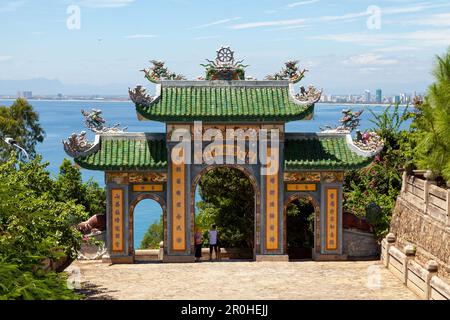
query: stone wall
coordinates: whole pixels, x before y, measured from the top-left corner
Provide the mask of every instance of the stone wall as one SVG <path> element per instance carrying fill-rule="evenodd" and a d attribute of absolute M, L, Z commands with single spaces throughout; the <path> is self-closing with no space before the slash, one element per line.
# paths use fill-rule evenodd
<path fill-rule="evenodd" d="M 383 240 L 381 257 L 386 266 L 412 290 L 425 299 L 450 299 L 450 221 L 449 217 L 450 205 L 450 191 L 437 187 L 431 182 L 404 174 L 402 190 L 397 200 L 391 223 L 390 233 L 387 238 Z"/>
<path fill-rule="evenodd" d="M 353 229 L 343 229 L 343 248 L 344 252 L 348 257 L 349 259 L 354 258 L 374 258 L 379 256 L 380 252 L 380 246 L 374 237 L 373 233 L 365 232 L 359 230 Z"/>

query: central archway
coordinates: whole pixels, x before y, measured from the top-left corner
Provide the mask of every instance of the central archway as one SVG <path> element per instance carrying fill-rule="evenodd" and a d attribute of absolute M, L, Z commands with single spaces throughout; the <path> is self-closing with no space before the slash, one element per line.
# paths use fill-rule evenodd
<path fill-rule="evenodd" d="M 192 184 L 190 198 L 190 206 L 191 210 L 190 212 L 191 224 L 190 228 L 191 232 L 191 240 L 190 238 L 191 246 L 191 254 L 194 254 L 195 250 L 194 242 L 195 226 L 196 198 L 195 197 L 197 188 L 203 176 L 208 173 L 214 170 L 221 168 L 227 168 L 240 171 L 244 174 L 250 183 L 253 189 L 254 198 L 253 239 L 253 252 L 252 259 L 254 260 L 256 256 L 259 252 L 260 240 L 259 232 L 260 220 L 260 192 L 257 180 L 250 170 L 244 166 L 240 165 L 214 165 L 205 168 L 201 170 L 198 174 L 197 173 L 192 181 Z"/>

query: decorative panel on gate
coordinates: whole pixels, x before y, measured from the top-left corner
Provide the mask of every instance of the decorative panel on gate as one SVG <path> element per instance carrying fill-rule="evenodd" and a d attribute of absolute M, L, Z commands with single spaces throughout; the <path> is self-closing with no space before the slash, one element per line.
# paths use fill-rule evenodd
<path fill-rule="evenodd" d="M 111 234 L 112 240 L 112 252 L 122 252 L 124 249 L 124 245 L 123 226 L 124 222 L 123 211 L 123 189 L 111 189 L 111 197 L 112 219 L 112 230 Z"/>
<path fill-rule="evenodd" d="M 337 250 L 338 236 L 338 188 L 327 188 L 326 191 L 326 250 Z"/>
<path fill-rule="evenodd" d="M 286 189 L 286 190 L 291 192 L 296 191 L 316 191 L 317 189 L 317 185 L 315 184 L 287 184 Z"/>
<path fill-rule="evenodd" d="M 185 236 L 186 231 L 185 194 L 185 179 L 186 171 L 185 166 L 183 161 L 179 164 L 172 162 L 172 183 L 171 187 L 172 201 L 172 249 L 175 251 L 183 251 L 186 249 Z M 183 150 L 181 149 L 179 154 L 181 159 L 183 156 Z"/>
<path fill-rule="evenodd" d="M 279 205 L 278 201 L 279 197 L 279 191 L 278 170 L 276 173 L 272 174 L 266 176 L 266 250 L 278 250 L 278 240 L 279 236 L 278 231 Z M 268 148 L 268 156 L 270 156 L 270 152 L 275 152 L 275 149 Z"/>
<path fill-rule="evenodd" d="M 163 185 L 159 184 L 146 184 L 144 185 L 133 185 L 133 191 L 136 192 L 162 192 L 164 188 L 163 189 Z"/>

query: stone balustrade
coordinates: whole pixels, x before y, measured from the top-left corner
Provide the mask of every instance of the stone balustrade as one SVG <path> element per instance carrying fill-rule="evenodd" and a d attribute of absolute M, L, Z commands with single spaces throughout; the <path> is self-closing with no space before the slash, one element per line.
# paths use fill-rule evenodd
<path fill-rule="evenodd" d="M 403 174 L 403 182 L 402 186 L 401 197 L 435 220 L 450 226 L 450 189 L 447 190 L 442 188 L 437 187 L 435 181 L 424 180 L 414 176 L 409 176 L 405 171 Z"/>
<path fill-rule="evenodd" d="M 397 200 L 391 223 L 390 234 L 381 242 L 381 260 L 386 267 L 410 289 L 423 299 L 438 300 L 450 300 L 450 190 L 437 187 L 434 181 L 426 180 L 404 173 L 401 193 Z"/>

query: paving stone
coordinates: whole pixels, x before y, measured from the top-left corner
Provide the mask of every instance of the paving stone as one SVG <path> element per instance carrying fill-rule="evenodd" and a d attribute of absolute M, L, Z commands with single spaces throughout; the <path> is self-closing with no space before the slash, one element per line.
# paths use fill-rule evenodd
<path fill-rule="evenodd" d="M 336 262 L 316 262 L 312 261 L 292 262 L 211 262 L 176 264 L 145 263 L 140 264 L 118 265 L 103 264 L 97 261 L 76 261 L 66 271 L 70 272 L 79 267 L 82 286 L 85 290 L 88 299 L 143 299 L 160 300 L 183 299 L 192 300 L 219 299 L 244 299 L 305 300 L 309 299 L 374 300 L 382 299 L 391 300 L 407 300 L 419 298 L 398 280 L 378 261 Z"/>

